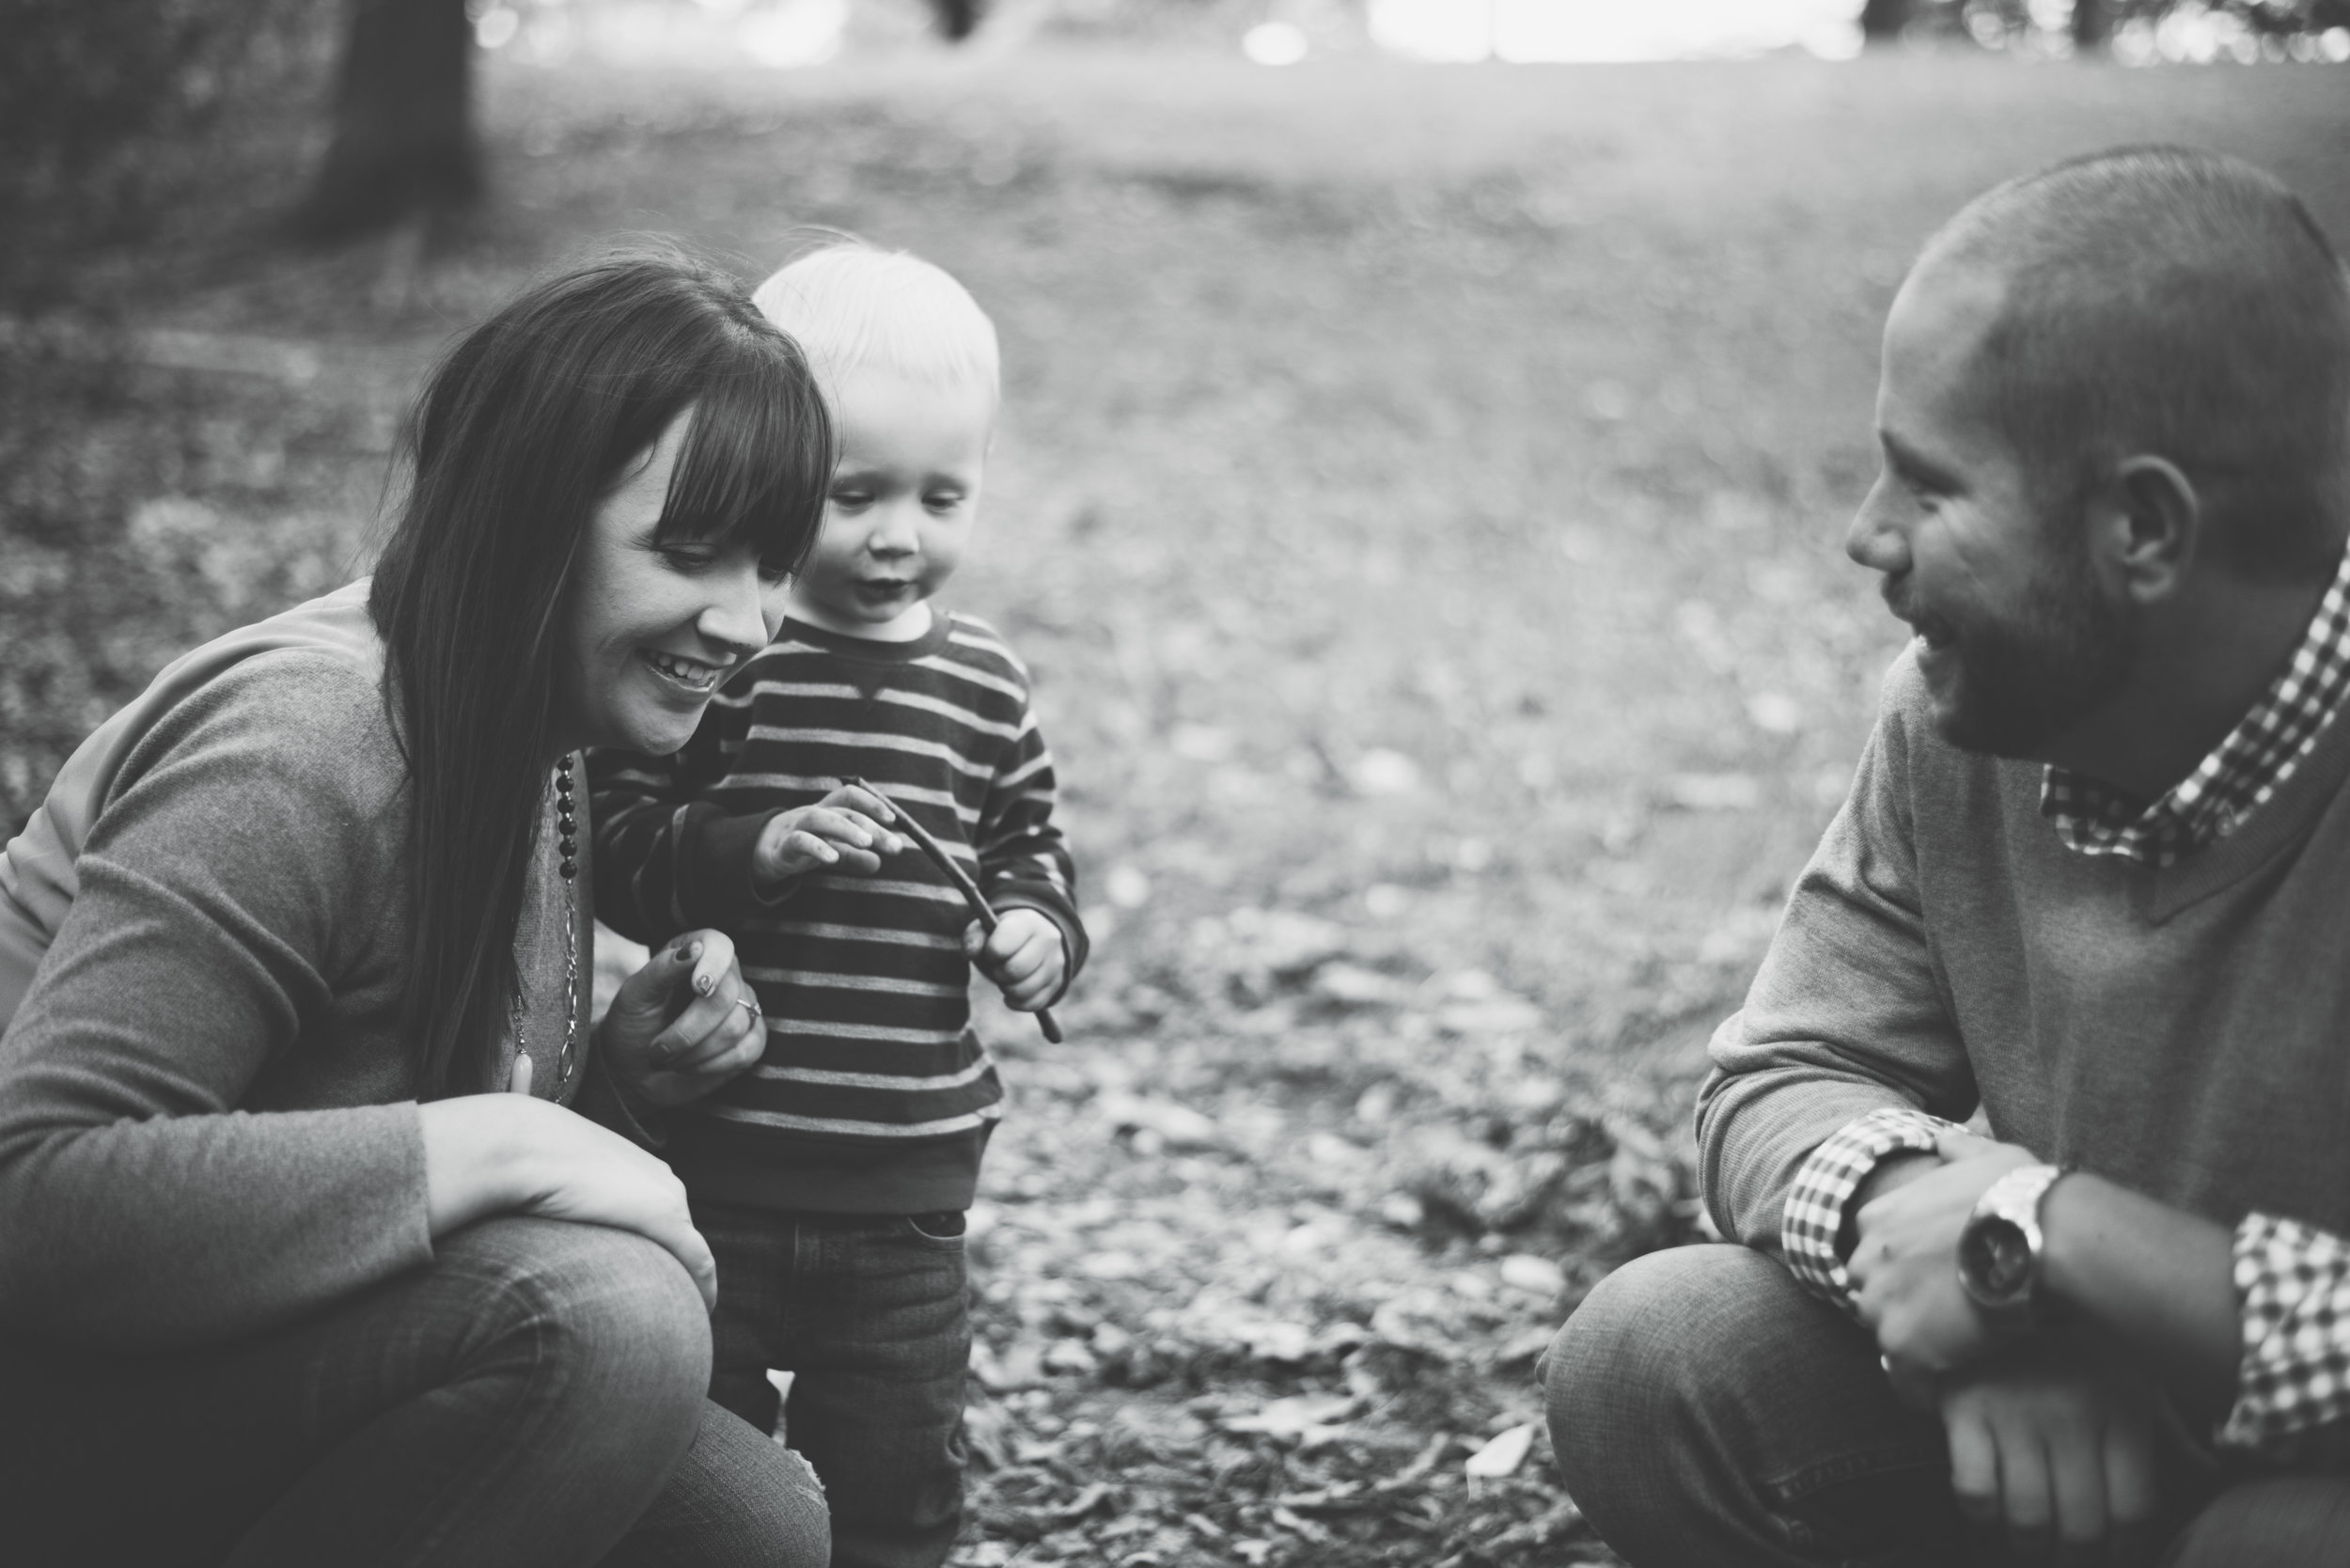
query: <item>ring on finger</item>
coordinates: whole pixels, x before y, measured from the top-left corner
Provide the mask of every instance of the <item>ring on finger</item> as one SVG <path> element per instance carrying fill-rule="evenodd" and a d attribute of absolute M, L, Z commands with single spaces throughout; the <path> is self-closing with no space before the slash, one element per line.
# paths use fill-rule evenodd
<path fill-rule="evenodd" d="M 733 1005 L 743 1007 L 754 1018 L 761 1017 L 762 1013 L 755 994 L 746 993 L 734 999 Z"/>

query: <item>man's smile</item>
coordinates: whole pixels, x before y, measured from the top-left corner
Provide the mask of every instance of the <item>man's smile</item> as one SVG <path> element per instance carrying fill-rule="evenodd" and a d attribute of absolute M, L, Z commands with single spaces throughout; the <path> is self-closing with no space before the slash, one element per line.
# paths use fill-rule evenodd
<path fill-rule="evenodd" d="M 1908 624 L 1916 635 L 1931 649 L 1941 649 L 1955 639 L 1956 630 L 1949 621 L 1919 607 L 1905 579 L 1888 581 L 1881 591 L 1888 611 L 1897 619 Z"/>

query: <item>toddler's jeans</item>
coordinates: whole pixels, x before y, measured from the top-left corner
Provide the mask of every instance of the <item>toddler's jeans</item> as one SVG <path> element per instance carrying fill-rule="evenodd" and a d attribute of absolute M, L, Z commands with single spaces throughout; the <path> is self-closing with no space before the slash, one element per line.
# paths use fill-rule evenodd
<path fill-rule="evenodd" d="M 971 1345 L 963 1214 L 954 1212 L 911 1216 L 783 1213 L 697 1201 L 693 1215 L 717 1260 L 720 1279 L 710 1397 L 760 1431 L 774 1430 L 780 1402 L 767 1369 L 793 1372 L 781 1431 L 822 1477 L 831 1507 L 834 1568 L 938 1568 L 951 1550 L 961 1519 L 965 1455 L 963 1423 L 964 1384 Z"/>

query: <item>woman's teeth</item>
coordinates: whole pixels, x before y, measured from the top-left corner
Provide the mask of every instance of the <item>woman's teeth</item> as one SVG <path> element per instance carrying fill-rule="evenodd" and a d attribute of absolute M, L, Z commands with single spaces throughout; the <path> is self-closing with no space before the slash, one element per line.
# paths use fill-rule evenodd
<path fill-rule="evenodd" d="M 720 667 L 673 655 L 649 651 L 643 656 L 656 670 L 677 682 L 697 691 L 714 689 L 721 672 Z"/>

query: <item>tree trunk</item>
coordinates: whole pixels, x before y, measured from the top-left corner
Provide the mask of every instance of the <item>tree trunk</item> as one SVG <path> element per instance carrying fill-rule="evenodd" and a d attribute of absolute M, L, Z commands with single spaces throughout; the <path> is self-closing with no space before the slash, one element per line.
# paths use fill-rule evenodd
<path fill-rule="evenodd" d="M 940 31 L 950 41 L 963 41 L 975 31 L 980 18 L 982 8 L 981 0 L 932 0 L 932 8 Z"/>
<path fill-rule="evenodd" d="M 339 239 L 395 225 L 413 214 L 450 209 L 474 201 L 481 188 L 480 159 L 471 119 L 472 35 L 464 0 L 353 0 L 333 115 L 333 140 L 315 184 L 296 217 L 297 227 L 313 238 Z"/>
<path fill-rule="evenodd" d="M 2107 47 L 2112 30 L 2114 7 L 2111 0 L 2075 0 L 2071 21 L 2071 35 L 2076 53 L 2090 54 L 2101 52 Z"/>
<path fill-rule="evenodd" d="M 1859 18 L 1864 39 L 1871 43 L 1890 42 L 1899 39 L 1913 17 L 1916 8 L 1915 0 L 1865 0 Z"/>

